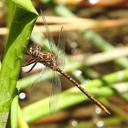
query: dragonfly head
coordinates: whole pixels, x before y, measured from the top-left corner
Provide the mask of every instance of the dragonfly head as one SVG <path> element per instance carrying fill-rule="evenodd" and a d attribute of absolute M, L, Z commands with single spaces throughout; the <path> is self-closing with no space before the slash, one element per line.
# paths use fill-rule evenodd
<path fill-rule="evenodd" d="M 41 50 L 41 47 L 37 46 L 39 45 L 34 44 L 32 45 L 31 45 L 28 47 L 27 54 L 37 57 L 35 56 L 38 56 Z"/>

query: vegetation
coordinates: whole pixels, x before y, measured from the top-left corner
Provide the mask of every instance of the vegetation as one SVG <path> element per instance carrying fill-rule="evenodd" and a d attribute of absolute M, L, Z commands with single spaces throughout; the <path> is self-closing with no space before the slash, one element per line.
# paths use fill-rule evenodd
<path fill-rule="evenodd" d="M 59 16 L 46 16 L 46 20 L 49 28 L 55 39 L 58 34 L 62 25 L 67 33 L 67 40 L 70 35 L 69 33 L 74 34 L 74 30 L 78 36 L 72 38 L 74 38 L 75 41 L 78 37 L 78 44 L 83 46 L 80 48 L 81 54 L 77 53 L 73 59 L 73 54 L 69 55 L 67 48 L 65 55 L 66 65 L 64 71 L 69 73 L 75 79 L 80 82 L 80 85 L 97 98 L 111 111 L 112 115 L 106 115 L 100 112 L 94 112 L 94 106 L 91 112 L 91 117 L 94 118 L 90 121 L 81 122 L 80 128 L 85 127 L 85 125 L 89 127 L 93 127 L 95 123 L 98 128 L 97 122 L 102 120 L 106 128 L 110 126 L 114 126 L 119 125 L 123 122 L 128 122 L 127 112 L 125 110 L 127 105 L 128 95 L 128 82 L 127 84 L 128 76 L 128 59 L 125 57 L 128 55 L 127 48 L 125 44 L 121 45 L 122 49 L 114 45 L 107 40 L 101 36 L 102 31 L 106 30 L 106 28 L 112 30 L 115 26 L 116 28 L 126 26 L 128 22 L 128 20 L 124 18 L 110 20 L 106 20 L 79 18 L 74 12 L 75 8 L 79 8 L 77 6 L 73 8 L 72 6 L 63 6 L 57 3 L 59 2 L 41 0 L 42 8 L 44 5 L 47 12 L 50 7 L 51 12 Z M 75 87 L 69 89 L 64 90 L 59 94 L 52 97 L 58 97 L 59 101 L 57 107 L 51 112 L 49 109 L 49 102 L 51 98 L 50 96 L 41 99 L 35 102 L 32 102 L 22 107 L 20 104 L 18 96 L 21 90 L 29 90 L 28 87 L 32 87 L 33 83 L 40 83 L 44 84 L 46 80 L 50 80 L 53 76 L 51 70 L 47 70 L 47 72 L 38 72 L 19 79 L 24 58 L 25 58 L 25 52 L 27 48 L 29 42 L 38 43 L 42 46 L 42 49 L 49 49 L 48 40 L 46 36 L 45 38 L 46 33 L 44 29 L 40 25 L 43 21 L 39 16 L 38 12 L 36 11 L 35 7 L 40 10 L 38 3 L 34 1 L 34 7 L 30 0 L 12 0 L 8 0 L 5 4 L 8 15 L 7 24 L 9 30 L 6 43 L 6 47 L 4 51 L 3 59 L 0 65 L 1 69 L 0 74 L 0 128 L 29 128 L 30 122 L 32 126 L 44 125 L 46 123 L 50 124 L 50 121 L 56 123 L 53 121 L 62 121 L 68 119 L 68 117 L 74 118 L 78 118 L 86 117 L 88 113 L 88 104 L 89 99 L 85 96 Z M 78 105 L 79 109 L 77 114 L 77 108 L 73 108 L 72 115 L 70 115 L 68 110 L 72 107 Z M 5 32 L 0 27 L 0 35 L 7 35 L 7 28 Z M 82 53 L 82 48 L 92 54 L 89 56 L 85 55 L 85 51 Z M 81 114 L 81 104 L 82 102 L 86 108 Z M 65 81 L 67 88 L 71 85 L 63 79 Z M 67 41 L 65 45 L 69 48 L 68 43 L 73 43 Z M 77 71 L 83 72 L 81 73 L 83 74 L 77 75 Z M 34 92 L 30 92 L 31 96 L 35 94 L 35 89 Z M 120 103 L 125 104 L 121 107 Z M 107 63 L 105 66 L 101 63 Z M 103 72 L 99 73 L 101 69 Z M 103 114 L 106 118 L 102 117 Z M 91 48 L 87 45 L 91 45 Z M 111 34 L 109 32 L 109 37 Z M 82 56 L 82 59 L 79 58 Z M 75 116 L 75 111 L 76 113 L 76 117 Z M 101 65 L 98 67 L 97 65 Z M 119 101 L 117 97 L 119 97 Z M 86 113 L 84 116 L 84 112 Z M 88 78 L 89 80 L 85 79 Z"/>

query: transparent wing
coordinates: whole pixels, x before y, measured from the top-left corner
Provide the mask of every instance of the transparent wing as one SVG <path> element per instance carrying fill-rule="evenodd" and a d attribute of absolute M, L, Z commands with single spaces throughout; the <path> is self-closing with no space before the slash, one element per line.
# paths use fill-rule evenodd
<path fill-rule="evenodd" d="M 43 21 L 47 36 L 49 43 L 49 48 L 51 53 L 53 53 L 58 61 L 59 66 L 60 65 L 64 65 L 65 63 L 64 58 L 63 60 L 65 48 L 65 35 L 63 31 L 63 27 L 61 27 L 61 31 L 60 32 L 57 46 L 56 46 L 52 36 L 49 29 L 44 15 L 43 14 L 42 10 L 41 13 Z"/>
<path fill-rule="evenodd" d="M 43 22 L 45 29 L 47 38 L 49 42 L 49 49 L 53 54 L 54 45 L 54 41 L 49 29 L 44 15 L 43 16 L 43 12 L 41 10 L 41 14 L 43 21 Z"/>
<path fill-rule="evenodd" d="M 57 53 L 56 56 L 58 64 L 58 66 L 59 64 L 61 68 L 63 68 L 65 64 L 65 37 L 66 39 L 65 34 L 63 30 L 63 26 L 62 25 L 60 32 L 58 40 L 57 49 L 58 47 L 58 52 L 55 53 Z"/>
<path fill-rule="evenodd" d="M 49 103 L 49 108 L 50 112 L 54 112 L 57 107 L 57 106 L 59 102 L 59 96 L 56 94 L 59 94 L 61 91 L 61 82 L 59 77 L 56 71 L 54 71 L 48 68 L 47 68 L 43 70 L 42 70 L 39 75 L 37 79 L 35 80 L 33 84 L 36 82 L 38 82 L 44 79 L 46 80 L 47 78 L 47 76 L 51 76 L 52 77 L 51 80 L 51 91 Z"/>
<path fill-rule="evenodd" d="M 37 84 L 43 81 L 48 80 L 51 75 L 52 77 L 51 73 L 51 69 L 49 70 L 50 69 L 44 66 L 43 68 L 42 66 L 43 70 L 42 68 L 40 72 L 39 70 L 39 72 L 34 74 L 30 76 L 30 80 L 28 82 L 29 89 L 32 89 L 33 90 L 35 86 L 38 86 L 40 84 Z M 42 86 L 44 86 L 43 83 Z M 43 66 L 43 64 L 41 65 Z M 37 65 L 38 67 L 38 64 Z M 49 86 L 49 88 L 50 88 L 50 87 Z"/>
<path fill-rule="evenodd" d="M 50 98 L 49 107 L 51 112 L 55 111 L 55 109 L 56 109 L 59 102 L 59 96 L 56 94 L 59 94 L 61 91 L 61 82 L 59 77 L 56 71 L 54 71 L 53 74 L 52 81 L 51 79 L 52 85 L 51 95 Z"/>

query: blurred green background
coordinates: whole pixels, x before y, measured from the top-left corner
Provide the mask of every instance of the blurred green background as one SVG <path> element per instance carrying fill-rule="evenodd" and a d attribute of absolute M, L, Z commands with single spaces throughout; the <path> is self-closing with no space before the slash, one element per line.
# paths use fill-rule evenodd
<path fill-rule="evenodd" d="M 3 104 L 2 96 L 8 92 L 11 94 L 11 98 L 8 108 L 8 112 L 11 107 L 11 114 L 6 117 L 9 123 L 3 127 L 20 128 L 95 128 L 128 128 L 128 70 L 128 26 L 128 4 L 127 0 L 115 0 L 111 1 L 101 0 L 98 1 L 94 0 L 32 0 L 33 6 L 29 3 L 30 1 L 20 1 L 7 2 L 0 0 L 0 54 L 2 69 L 0 77 L 0 86 L 4 79 L 6 80 L 10 74 L 17 81 L 8 84 L 7 89 L 1 87 L 1 91 L 0 95 L 1 101 L 1 107 Z M 48 38 L 40 11 L 42 11 L 45 18 L 50 32 L 57 46 L 57 44 L 61 28 L 63 25 L 65 36 L 60 39 L 60 43 L 65 42 L 65 49 L 61 49 L 63 53 L 60 54 L 60 61 L 66 61 L 62 69 L 66 72 L 97 99 L 101 101 L 108 109 L 111 113 L 111 116 L 105 113 L 85 96 L 69 81 L 59 74 L 58 74 L 61 80 L 61 92 L 54 97 L 51 93 L 55 87 L 51 82 L 53 75 L 52 71 L 38 63 L 31 72 L 27 73 L 31 66 L 21 67 L 25 62 L 30 60 L 30 56 L 24 55 L 27 48 L 28 43 L 36 43 L 42 45 L 42 51 L 48 50 L 49 48 Z M 18 96 L 15 104 L 13 107 L 14 96 Z M 54 98 L 52 102 L 53 102 L 49 108 L 49 102 Z M 5 105 L 0 111 L 4 111 L 7 105 Z M 16 70 L 17 75 L 13 74 L 12 70 Z M 15 65 L 11 67 L 13 62 L 9 60 L 14 60 Z M 3 121 L 3 117 L 0 115 L 1 119 L 0 121 Z M 36 17 L 38 12 L 39 14 L 38 18 Z M 16 52 L 12 53 L 15 48 Z M 17 62 L 17 58 L 21 60 Z M 13 88 L 10 87 L 14 84 Z M 33 9 L 37 9 L 37 12 Z M 20 102 L 17 102 L 18 98 Z"/>

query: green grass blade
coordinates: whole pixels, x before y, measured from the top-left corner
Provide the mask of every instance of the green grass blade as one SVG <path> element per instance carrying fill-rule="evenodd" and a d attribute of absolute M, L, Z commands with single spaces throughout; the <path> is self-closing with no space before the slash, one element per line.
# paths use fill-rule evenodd
<path fill-rule="evenodd" d="M 20 106 L 18 106 L 18 125 L 19 127 L 17 128 L 29 128 L 29 127 L 23 116 Z"/>
<path fill-rule="evenodd" d="M 18 111 L 18 95 L 16 95 L 13 99 L 11 106 L 11 115 L 10 113 L 11 117 L 11 128 L 17 128 L 17 123 L 18 119 L 17 121 L 18 117 L 18 113 L 17 115 Z"/>

